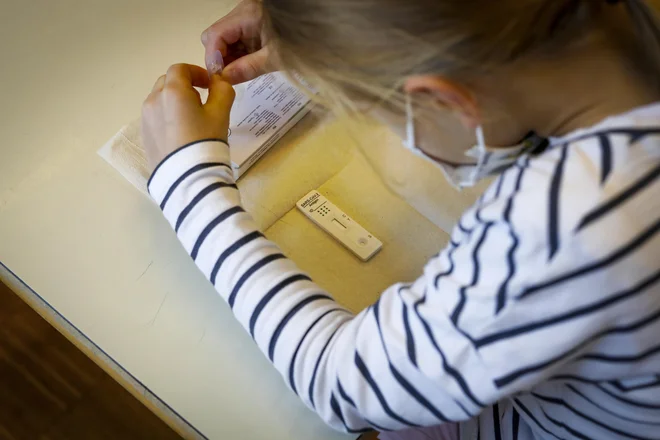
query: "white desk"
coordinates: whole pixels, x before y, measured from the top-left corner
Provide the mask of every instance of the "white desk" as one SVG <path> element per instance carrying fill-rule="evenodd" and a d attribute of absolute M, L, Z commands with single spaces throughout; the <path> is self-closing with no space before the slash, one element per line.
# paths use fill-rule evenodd
<path fill-rule="evenodd" d="M 282 379 L 232 317 L 229 309 L 194 266 L 155 206 L 125 181 L 95 153 L 121 126 L 138 117 L 142 102 L 156 78 L 175 62 L 203 63 L 199 34 L 207 25 L 230 10 L 234 0 L 11 0 L 0 2 L 0 80 L 2 142 L 0 146 L 0 275 L 45 317 L 185 436 L 225 439 L 334 439 L 347 438 L 331 431 L 286 388 Z M 415 278 L 421 271 L 424 261 L 442 248 L 448 236 L 407 204 L 384 189 L 367 166 L 346 153 L 346 130 L 331 128 L 316 131 L 315 151 L 329 152 L 319 168 L 297 181 L 294 175 L 284 184 L 287 201 L 277 207 L 258 203 L 251 206 L 265 213 L 260 220 L 267 233 L 323 285 L 355 311 L 367 306 L 388 283 Z M 332 265 L 322 257 L 329 248 L 339 246 L 288 206 L 317 186 L 334 200 L 341 195 L 355 219 L 377 219 L 370 231 L 387 240 L 384 250 L 370 265 L 361 265 L 345 251 L 334 251 Z M 452 199 L 450 190 L 434 180 L 430 193 L 437 203 L 427 203 L 417 167 L 385 153 L 386 142 L 374 141 L 377 169 L 393 165 L 399 172 L 393 190 L 418 198 L 411 203 L 446 230 L 473 196 Z M 299 156 L 287 155 L 286 145 L 278 145 L 269 158 L 288 169 L 309 162 L 314 149 L 298 148 Z M 271 195 L 270 180 L 277 178 L 280 168 L 261 162 L 260 179 L 243 183 L 253 193 Z M 281 143 L 305 142 L 309 121 Z M 333 163 L 342 173 L 323 175 Z M 385 220 L 381 207 L 392 207 Z M 310 245 L 305 249 L 292 244 L 302 241 Z"/>
<path fill-rule="evenodd" d="M 125 383 L 185 435 L 227 439 L 344 438 L 330 431 L 285 388 L 283 381 L 233 319 L 225 305 L 192 267 L 155 208 L 96 155 L 96 150 L 124 124 L 138 117 L 142 101 L 157 77 L 173 62 L 204 62 L 199 35 L 204 28 L 232 8 L 233 0 L 41 0 L 31 1 L 12 0 L 0 2 L 0 80 L 2 142 L 0 148 L 0 259 L 3 277 L 52 322 Z"/>

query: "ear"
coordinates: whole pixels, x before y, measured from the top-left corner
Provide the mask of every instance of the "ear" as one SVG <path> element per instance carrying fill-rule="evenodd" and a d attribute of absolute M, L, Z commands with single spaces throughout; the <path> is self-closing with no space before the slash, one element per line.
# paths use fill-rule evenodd
<path fill-rule="evenodd" d="M 472 93 L 466 88 L 459 84 L 439 76 L 429 75 L 416 75 L 408 78 L 405 82 L 404 87 L 404 91 L 410 95 L 419 94 L 423 94 L 430 98 L 441 107 L 449 109 L 457 115 L 464 126 L 469 130 L 473 130 L 482 124 L 476 99 Z"/>

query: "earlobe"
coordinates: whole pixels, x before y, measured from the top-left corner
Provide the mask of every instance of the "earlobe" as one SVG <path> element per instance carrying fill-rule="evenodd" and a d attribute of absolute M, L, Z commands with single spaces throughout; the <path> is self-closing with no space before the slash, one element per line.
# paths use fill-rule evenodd
<path fill-rule="evenodd" d="M 462 85 L 439 76 L 431 75 L 419 75 L 410 77 L 405 81 L 404 88 L 405 93 L 412 95 L 423 95 L 432 100 L 435 104 L 452 112 L 457 116 L 466 129 L 473 130 L 481 125 L 481 119 L 479 110 L 476 99 L 469 89 Z"/>

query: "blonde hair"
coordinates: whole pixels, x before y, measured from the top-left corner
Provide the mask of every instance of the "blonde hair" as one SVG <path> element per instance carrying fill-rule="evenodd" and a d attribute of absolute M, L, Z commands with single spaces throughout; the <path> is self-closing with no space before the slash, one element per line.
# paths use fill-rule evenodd
<path fill-rule="evenodd" d="M 625 47 L 624 51 L 634 64 L 636 70 L 642 70 L 654 81 L 660 78 L 660 27 L 649 0 L 295 0 L 263 0 L 265 24 L 281 66 L 303 78 L 322 91 L 328 105 L 352 106 L 356 99 L 387 101 L 396 97 L 405 78 L 415 74 L 438 74 L 450 77 L 459 77 L 476 72 L 484 72 L 505 64 L 535 56 L 554 56 L 596 34 L 622 40 L 614 43 Z M 622 25 L 619 20 L 605 20 L 604 8 L 615 8 L 607 3 L 625 3 L 631 19 Z"/>

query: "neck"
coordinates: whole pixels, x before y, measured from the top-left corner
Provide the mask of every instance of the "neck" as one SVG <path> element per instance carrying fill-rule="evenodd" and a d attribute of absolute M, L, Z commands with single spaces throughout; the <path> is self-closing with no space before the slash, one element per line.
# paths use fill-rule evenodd
<path fill-rule="evenodd" d="M 515 89 L 508 91 L 515 97 L 511 109 L 512 113 L 541 136 L 550 137 L 560 137 L 578 129 L 590 127 L 610 116 L 617 115 L 660 100 L 660 93 L 631 67 L 631 63 L 614 50 L 603 46 L 590 48 L 568 56 L 560 64 L 547 62 L 533 63 L 527 68 L 518 69 L 510 81 Z"/>

